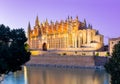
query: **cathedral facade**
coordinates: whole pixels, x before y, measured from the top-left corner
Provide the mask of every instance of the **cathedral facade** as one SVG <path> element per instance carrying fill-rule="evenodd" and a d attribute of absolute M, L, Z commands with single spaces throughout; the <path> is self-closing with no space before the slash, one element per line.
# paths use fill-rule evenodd
<path fill-rule="evenodd" d="M 60 22 L 56 21 L 55 23 L 51 21 L 50 24 L 47 19 L 45 22 L 41 23 L 39 22 L 38 15 L 36 18 L 35 25 L 33 29 L 32 30 L 29 22 L 28 29 L 28 33 L 27 31 L 28 37 L 28 43 L 30 47 L 30 49 L 34 49 L 49 50 L 70 50 L 89 51 L 93 51 L 100 50 L 103 46 L 103 35 L 99 34 L 99 32 L 91 27 L 93 26 L 89 24 L 89 25 L 86 24 L 86 20 L 85 20 L 82 22 L 79 21 L 77 16 L 75 19 L 72 19 L 72 17 L 68 17 L 65 21 L 61 20 Z"/>

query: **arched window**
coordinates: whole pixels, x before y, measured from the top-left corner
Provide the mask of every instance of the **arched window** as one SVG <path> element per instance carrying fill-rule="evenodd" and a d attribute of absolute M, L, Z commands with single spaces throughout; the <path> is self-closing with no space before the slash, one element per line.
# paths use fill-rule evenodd
<path fill-rule="evenodd" d="M 42 47 L 43 51 L 47 51 L 47 44 L 45 43 L 44 42 Z"/>

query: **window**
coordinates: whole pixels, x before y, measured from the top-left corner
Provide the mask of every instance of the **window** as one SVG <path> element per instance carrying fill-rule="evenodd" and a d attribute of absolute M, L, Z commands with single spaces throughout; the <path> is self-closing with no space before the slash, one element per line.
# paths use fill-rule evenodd
<path fill-rule="evenodd" d="M 113 44 L 114 44 L 114 42 L 110 42 Z"/>

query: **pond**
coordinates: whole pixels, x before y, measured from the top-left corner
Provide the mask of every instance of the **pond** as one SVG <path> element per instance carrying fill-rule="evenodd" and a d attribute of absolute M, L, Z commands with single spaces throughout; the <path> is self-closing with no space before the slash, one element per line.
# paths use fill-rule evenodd
<path fill-rule="evenodd" d="M 4 84 L 109 84 L 110 78 L 108 74 L 103 70 L 87 69 L 77 69 L 65 68 L 61 68 L 45 67 L 38 67 L 28 66 L 30 67 L 25 67 L 24 66 L 23 71 L 20 71 L 13 74 L 12 73 L 7 76 L 5 76 L 5 78 L 3 82 L 1 83 Z"/>

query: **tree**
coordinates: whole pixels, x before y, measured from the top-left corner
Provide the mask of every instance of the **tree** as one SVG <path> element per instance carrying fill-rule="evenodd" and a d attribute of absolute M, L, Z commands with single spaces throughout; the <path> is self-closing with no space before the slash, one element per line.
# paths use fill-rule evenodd
<path fill-rule="evenodd" d="M 28 61 L 30 60 L 30 56 L 31 54 L 26 48 L 26 43 L 27 39 L 25 35 L 25 31 L 22 29 L 16 29 L 10 30 L 10 28 L 8 27 L 3 26 L 5 25 L 0 25 L 0 77 L 3 74 L 8 74 L 10 72 L 14 72 L 18 70 L 21 70 L 22 66 L 23 65 Z"/>
<path fill-rule="evenodd" d="M 105 64 L 105 68 L 107 72 L 111 75 L 111 84 L 120 84 L 120 42 L 114 46 L 114 50 L 113 51 L 112 56 L 109 60 L 109 62 Z"/>

